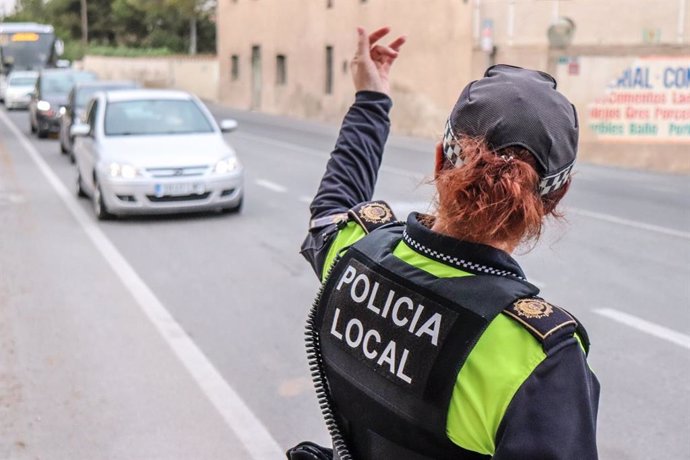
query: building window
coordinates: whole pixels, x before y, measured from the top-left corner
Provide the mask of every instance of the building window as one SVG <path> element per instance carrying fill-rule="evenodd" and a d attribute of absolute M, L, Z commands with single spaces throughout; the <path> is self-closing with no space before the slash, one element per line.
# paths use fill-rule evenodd
<path fill-rule="evenodd" d="M 276 85 L 286 85 L 287 81 L 286 56 L 280 54 L 276 56 Z"/>
<path fill-rule="evenodd" d="M 239 56 L 235 54 L 231 56 L 231 80 L 238 80 L 239 78 Z"/>
<path fill-rule="evenodd" d="M 325 93 L 328 94 L 332 94 L 333 92 L 333 46 L 326 46 L 326 63 Z"/>

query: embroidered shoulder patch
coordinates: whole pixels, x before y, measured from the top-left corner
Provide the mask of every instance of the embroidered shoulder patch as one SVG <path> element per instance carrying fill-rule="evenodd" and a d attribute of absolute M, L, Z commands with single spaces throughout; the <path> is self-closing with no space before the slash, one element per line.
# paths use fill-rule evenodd
<path fill-rule="evenodd" d="M 577 321 L 567 312 L 559 307 L 550 304 L 539 298 L 525 298 L 516 301 L 503 311 L 503 313 L 520 323 L 525 327 L 539 340 L 543 342 L 555 332 L 569 325 L 577 326 Z"/>
<path fill-rule="evenodd" d="M 359 224 L 364 229 L 366 233 L 370 233 L 377 228 L 394 221 L 395 217 L 389 206 L 383 201 L 373 201 L 361 203 L 348 211 L 348 216 Z"/>

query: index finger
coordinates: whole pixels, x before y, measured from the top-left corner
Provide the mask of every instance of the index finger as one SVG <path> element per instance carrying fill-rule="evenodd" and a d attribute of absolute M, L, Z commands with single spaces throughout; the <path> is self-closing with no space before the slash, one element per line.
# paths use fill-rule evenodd
<path fill-rule="evenodd" d="M 373 32 L 369 35 L 369 42 L 370 46 L 390 32 L 390 27 L 386 26 L 379 29 Z"/>
<path fill-rule="evenodd" d="M 368 54 L 370 47 L 368 37 L 365 30 L 361 27 L 357 27 L 358 39 L 357 46 L 357 50 L 358 54 L 363 55 Z"/>

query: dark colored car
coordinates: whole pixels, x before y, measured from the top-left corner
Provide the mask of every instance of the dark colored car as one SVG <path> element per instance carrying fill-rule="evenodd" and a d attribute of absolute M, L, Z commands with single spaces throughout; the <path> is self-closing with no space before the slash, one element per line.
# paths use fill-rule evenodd
<path fill-rule="evenodd" d="M 71 125 L 84 123 L 83 117 L 88 103 L 94 94 L 100 91 L 109 91 L 123 89 L 134 89 L 140 86 L 136 82 L 130 81 L 117 81 L 103 80 L 101 81 L 91 81 L 76 83 L 73 87 L 68 96 L 67 103 L 59 119 L 59 137 L 60 149 L 63 154 L 70 154 L 70 158 L 73 160 L 72 150 L 74 138 L 70 135 Z"/>
<path fill-rule="evenodd" d="M 96 74 L 89 72 L 66 69 L 45 69 L 40 72 L 29 106 L 29 112 L 31 132 L 37 134 L 39 138 L 45 138 L 50 133 L 57 133 L 60 127 L 59 122 L 61 109 L 67 105 L 68 95 L 75 83 L 97 80 Z"/>

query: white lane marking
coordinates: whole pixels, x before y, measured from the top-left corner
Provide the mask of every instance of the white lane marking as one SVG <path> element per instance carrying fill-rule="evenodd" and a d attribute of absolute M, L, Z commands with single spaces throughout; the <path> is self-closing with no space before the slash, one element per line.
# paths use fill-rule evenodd
<path fill-rule="evenodd" d="M 298 202 L 299 201 L 306 204 L 311 204 L 312 200 L 313 202 L 313 197 L 305 196 L 301 196 L 298 198 Z"/>
<path fill-rule="evenodd" d="M 137 302 L 141 309 L 192 376 L 203 392 L 241 442 L 254 460 L 271 460 L 284 457 L 283 451 L 266 428 L 233 388 L 225 381 L 218 371 L 177 322 L 100 228 L 96 225 L 92 216 L 86 214 L 72 195 L 48 165 L 36 149 L 10 120 L 4 112 L 0 112 L 0 118 L 16 137 L 73 216 Z"/>
<path fill-rule="evenodd" d="M 681 333 L 639 318 L 629 314 L 613 309 L 595 309 L 594 312 L 631 327 L 646 333 L 679 345 L 690 350 L 690 336 Z"/>
<path fill-rule="evenodd" d="M 326 152 L 306 147 L 291 143 L 280 141 L 246 133 L 237 134 L 238 136 L 243 137 L 249 140 L 260 142 L 280 148 L 289 149 L 308 155 L 320 158 L 324 160 L 328 158 L 330 152 Z M 412 172 L 407 170 L 395 167 L 385 165 L 380 168 L 381 171 L 413 179 L 416 181 L 420 182 L 426 178 L 424 174 Z"/>
<path fill-rule="evenodd" d="M 686 239 L 690 239 L 690 233 L 665 227 L 645 223 L 616 217 L 608 214 L 600 213 L 572 207 L 568 207 L 566 212 L 571 212 L 574 214 L 592 218 L 616 224 L 659 233 L 667 235 Z"/>
<path fill-rule="evenodd" d="M 577 208 L 567 208 L 574 214 L 579 214 L 584 216 L 601 220 L 616 224 L 682 238 L 690 239 L 690 233 L 651 224 L 625 219 L 602 213 L 595 212 Z M 327 156 L 324 152 L 290 143 L 269 139 L 246 133 L 242 133 L 242 136 L 251 140 L 282 148 L 290 149 L 295 151 L 325 159 Z M 425 180 L 425 175 L 390 166 L 382 166 L 381 171 L 390 173 L 413 179 L 419 182 Z"/>
<path fill-rule="evenodd" d="M 259 179 L 255 181 L 256 185 L 258 185 L 265 188 L 278 193 L 285 193 L 287 192 L 287 188 L 279 184 L 267 180 L 261 179 Z"/>

